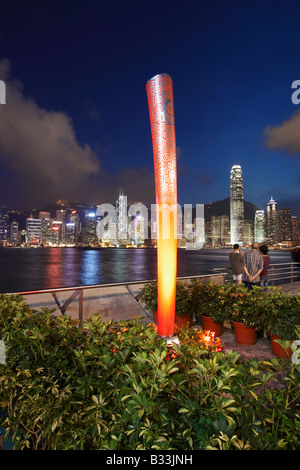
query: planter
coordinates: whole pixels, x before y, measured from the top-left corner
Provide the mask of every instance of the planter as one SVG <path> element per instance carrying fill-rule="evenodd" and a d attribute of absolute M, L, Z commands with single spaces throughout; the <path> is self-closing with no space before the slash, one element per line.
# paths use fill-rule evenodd
<path fill-rule="evenodd" d="M 288 350 L 284 349 L 277 341 L 274 340 L 281 339 L 283 339 L 275 335 L 271 335 L 271 342 L 273 354 L 278 357 L 289 359 L 291 358 L 292 352 L 291 348 L 287 349 Z"/>
<path fill-rule="evenodd" d="M 186 327 L 190 322 L 191 324 L 192 319 L 192 315 L 189 315 L 181 316 L 175 313 L 175 322 L 178 328 L 182 328 Z"/>
<path fill-rule="evenodd" d="M 257 334 L 256 330 L 252 327 L 245 327 L 243 323 L 232 321 L 234 329 L 235 337 L 237 343 L 244 345 L 253 345 L 256 343 L 257 339 Z"/>
<path fill-rule="evenodd" d="M 222 322 L 218 323 L 214 322 L 209 316 L 206 316 L 202 315 L 202 329 L 204 330 L 208 330 L 214 332 L 217 337 L 221 336 L 223 332 L 223 324 Z"/>
<path fill-rule="evenodd" d="M 179 315 L 175 313 L 175 322 L 177 325 L 177 327 L 182 328 L 188 325 L 188 323 L 191 323 L 192 321 L 192 315 L 182 316 Z M 153 320 L 156 324 L 158 320 L 157 310 L 156 308 L 154 311 L 153 309 Z"/>

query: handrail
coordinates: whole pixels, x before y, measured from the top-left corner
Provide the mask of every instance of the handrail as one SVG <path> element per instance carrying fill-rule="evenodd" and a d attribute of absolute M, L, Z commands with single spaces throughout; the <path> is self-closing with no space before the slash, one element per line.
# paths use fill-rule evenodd
<path fill-rule="evenodd" d="M 269 265 L 268 278 L 270 283 L 274 286 L 275 282 L 285 280 L 290 280 L 291 283 L 296 281 L 295 279 L 300 277 L 300 263 L 294 262 L 287 262 L 285 263 L 275 263 Z M 225 268 L 213 268 L 212 271 L 217 272 Z M 232 268 L 230 266 L 226 267 L 227 271 L 232 272 Z M 232 279 L 228 279 L 224 282 L 232 282 Z"/>
<path fill-rule="evenodd" d="M 81 286 L 68 287 L 60 288 L 54 288 L 39 290 L 10 293 L 5 294 L 7 295 L 20 295 L 41 294 L 46 293 L 67 291 L 76 290 L 83 289 L 81 290 L 96 288 L 115 287 L 128 285 L 145 284 L 151 282 L 156 281 L 156 279 L 152 279 L 148 280 L 142 280 L 130 281 L 111 283 L 101 284 L 97 284 Z M 177 280 L 187 280 L 197 278 L 214 277 L 216 274 L 205 274 L 203 275 L 195 275 L 191 276 L 177 277 Z M 217 275 L 227 275 L 227 272 L 221 272 Z"/>
<path fill-rule="evenodd" d="M 79 325 L 82 326 L 83 322 L 83 291 L 89 289 L 111 287 L 125 286 L 130 294 L 137 300 L 136 296 L 134 294 L 131 290 L 129 286 L 133 285 L 144 284 L 155 281 L 155 279 L 150 280 L 142 280 L 121 282 L 101 284 L 96 284 L 92 285 L 71 287 L 59 288 L 54 288 L 39 290 L 10 293 L 5 294 L 8 295 L 20 295 L 22 296 L 40 294 L 51 293 L 60 310 L 64 316 L 67 308 L 71 303 L 77 296 L 79 293 Z M 197 275 L 191 276 L 177 277 L 177 280 L 186 280 L 198 278 L 202 278 L 215 277 L 216 274 L 208 274 L 206 275 Z M 62 304 L 57 295 L 58 292 L 74 291 L 73 292 L 70 297 Z M 221 272 L 216 275 L 223 276 L 223 281 L 225 284 L 227 272 Z"/>

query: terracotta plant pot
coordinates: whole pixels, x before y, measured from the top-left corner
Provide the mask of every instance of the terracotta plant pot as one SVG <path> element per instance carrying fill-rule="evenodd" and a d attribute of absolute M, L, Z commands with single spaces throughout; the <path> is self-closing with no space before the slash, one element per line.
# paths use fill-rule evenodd
<path fill-rule="evenodd" d="M 221 336 L 223 332 L 223 323 L 217 323 L 212 320 L 209 316 L 206 316 L 202 315 L 202 326 L 203 330 L 208 330 L 214 332 L 217 337 Z"/>
<path fill-rule="evenodd" d="M 156 324 L 157 322 L 157 309 L 154 309 L 153 312 L 153 320 Z"/>
<path fill-rule="evenodd" d="M 181 316 L 175 313 L 175 322 L 178 328 L 183 328 L 189 324 L 192 320 L 192 315 Z"/>
<path fill-rule="evenodd" d="M 257 334 L 256 330 L 252 327 L 247 327 L 242 323 L 233 321 L 234 330 L 236 342 L 243 345 L 253 345 L 256 343 L 257 339 Z"/>
<path fill-rule="evenodd" d="M 278 357 L 289 359 L 291 358 L 292 352 L 291 348 L 287 349 L 288 350 L 284 349 L 277 341 L 274 340 L 281 339 L 283 339 L 275 335 L 271 335 L 271 342 L 273 354 Z"/>

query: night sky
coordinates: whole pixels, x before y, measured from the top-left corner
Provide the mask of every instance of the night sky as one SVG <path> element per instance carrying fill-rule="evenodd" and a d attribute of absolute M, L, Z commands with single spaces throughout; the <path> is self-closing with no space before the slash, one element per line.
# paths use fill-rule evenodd
<path fill-rule="evenodd" d="M 300 79 L 300 4 L 296 1 L 177 1 L 151 2 L 142 0 L 90 1 L 10 1 L 2 2 L 0 8 L 0 79 L 6 83 L 6 105 L 0 105 L 0 203 L 12 208 L 40 208 L 58 199 L 77 200 L 95 203 L 115 203 L 121 188 L 128 196 L 129 202 L 141 201 L 148 204 L 155 202 L 152 144 L 146 90 L 146 81 L 158 73 L 168 73 L 172 77 L 174 90 L 176 138 L 178 165 L 178 203 L 183 204 L 207 203 L 229 197 L 229 178 L 232 165 L 241 164 L 244 178 L 244 198 L 264 210 L 272 194 L 279 208 L 290 208 L 293 215 L 300 215 L 299 193 L 300 179 L 300 106 L 292 102 L 292 82 Z"/>

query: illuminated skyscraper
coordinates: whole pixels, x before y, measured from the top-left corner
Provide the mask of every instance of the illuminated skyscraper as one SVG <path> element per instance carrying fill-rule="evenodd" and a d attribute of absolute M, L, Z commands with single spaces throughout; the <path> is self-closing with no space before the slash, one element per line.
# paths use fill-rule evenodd
<path fill-rule="evenodd" d="M 300 241 L 300 225 L 298 217 L 294 216 L 291 217 L 292 221 L 292 240 L 296 242 Z"/>
<path fill-rule="evenodd" d="M 40 244 L 41 240 L 41 219 L 35 219 L 30 217 L 26 219 L 26 242 L 28 246 L 37 246 Z"/>
<path fill-rule="evenodd" d="M 66 224 L 66 243 L 71 244 L 77 244 L 78 242 L 78 237 L 80 226 L 80 221 L 78 212 L 75 210 L 71 210 L 71 211 L 68 216 L 68 220 Z"/>
<path fill-rule="evenodd" d="M 281 209 L 277 211 L 276 218 L 276 241 L 280 243 L 282 243 L 288 246 L 290 246 L 292 241 L 292 221 L 290 209 Z"/>
<path fill-rule="evenodd" d="M 6 241 L 8 240 L 9 224 L 9 217 L 8 210 L 5 206 L 1 206 L 3 207 L 0 210 L 0 241 Z"/>
<path fill-rule="evenodd" d="M 254 231 L 253 226 L 253 221 L 251 220 L 245 220 L 244 223 L 243 236 L 243 240 L 244 244 L 251 244 L 253 241 L 253 235 Z"/>
<path fill-rule="evenodd" d="M 96 214 L 95 212 L 87 211 L 85 214 L 83 229 L 83 243 L 86 245 L 96 245 L 98 242 L 96 231 L 97 221 Z"/>
<path fill-rule="evenodd" d="M 230 221 L 231 243 L 232 244 L 238 243 L 243 244 L 244 210 L 243 185 L 243 179 L 241 165 L 235 165 L 231 168 L 230 181 Z"/>
<path fill-rule="evenodd" d="M 213 246 L 217 244 L 219 244 L 223 245 L 229 243 L 229 217 L 225 215 L 221 215 L 223 216 L 212 216 L 211 221 L 211 242 Z"/>
<path fill-rule="evenodd" d="M 63 239 L 63 222 L 60 220 L 52 220 L 51 222 L 52 240 L 52 244 L 55 245 L 59 245 L 62 243 Z"/>
<path fill-rule="evenodd" d="M 67 211 L 63 209 L 64 210 L 60 209 L 61 210 L 56 210 L 56 221 L 61 221 L 62 223 L 62 231 L 61 236 L 62 240 L 61 240 L 64 244 L 65 240 L 65 235 L 66 225 L 65 227 L 67 215 L 66 214 Z"/>
<path fill-rule="evenodd" d="M 128 240 L 128 236 L 127 232 L 128 228 L 127 213 L 127 196 L 123 195 L 123 194 L 122 190 L 119 195 L 119 199 L 116 201 L 117 217 L 117 222 L 118 240 L 121 242 L 125 242 L 126 244 Z"/>
<path fill-rule="evenodd" d="M 15 245 L 16 244 L 20 241 L 19 236 L 19 225 L 17 221 L 15 220 L 13 220 L 10 225 L 10 239 L 11 243 Z"/>
<path fill-rule="evenodd" d="M 255 214 L 254 225 L 254 241 L 260 243 L 264 242 L 265 240 L 265 214 L 263 210 L 256 210 Z"/>
<path fill-rule="evenodd" d="M 267 205 L 267 220 L 266 237 L 266 241 L 271 244 L 275 242 L 276 236 L 276 229 L 277 209 L 277 202 L 273 199 L 272 195 L 271 198 Z"/>

